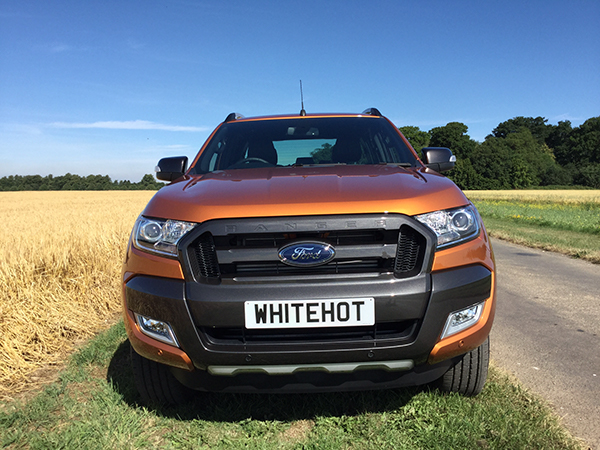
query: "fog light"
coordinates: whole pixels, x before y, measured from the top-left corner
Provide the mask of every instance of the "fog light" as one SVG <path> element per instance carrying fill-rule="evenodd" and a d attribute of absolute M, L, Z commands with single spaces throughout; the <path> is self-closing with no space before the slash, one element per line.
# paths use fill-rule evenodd
<path fill-rule="evenodd" d="M 179 347 L 173 331 L 171 327 L 168 323 L 143 316 L 139 314 L 135 313 L 135 317 L 142 333 L 152 338 L 173 346 Z"/>
<path fill-rule="evenodd" d="M 484 302 L 483 302 L 459 311 L 451 313 L 448 317 L 441 336 L 441 339 L 450 336 L 466 329 L 478 322 L 481 316 L 483 309 Z"/>

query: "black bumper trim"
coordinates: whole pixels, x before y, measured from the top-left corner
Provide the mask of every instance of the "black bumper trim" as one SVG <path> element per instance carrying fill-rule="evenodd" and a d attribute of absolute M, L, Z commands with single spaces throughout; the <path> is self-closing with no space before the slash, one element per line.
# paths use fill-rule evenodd
<path fill-rule="evenodd" d="M 419 311 L 421 324 L 415 339 L 408 343 L 390 341 L 378 344 L 368 340 L 343 345 L 333 342 L 309 346 L 295 345 L 293 349 L 275 344 L 257 348 L 241 347 L 224 351 L 210 347 L 199 336 L 193 316 L 194 306 L 201 302 L 186 300 L 187 293 L 184 281 L 144 276 L 133 277 L 126 285 L 127 307 L 135 312 L 167 322 L 172 326 L 183 351 L 187 353 L 198 369 L 205 369 L 210 365 L 240 366 L 251 365 L 320 364 L 400 360 L 411 359 L 418 366 L 425 363 L 442 330 L 448 314 L 455 311 L 485 300 L 491 296 L 492 273 L 482 265 L 473 265 L 431 274 L 431 282 L 421 280 L 421 294 L 403 295 L 403 287 L 412 285 L 406 280 L 379 284 L 350 282 L 346 288 L 351 292 L 370 291 L 377 302 L 377 320 L 390 320 L 388 314 L 402 314 L 406 305 L 413 305 L 412 311 Z M 246 284 L 235 294 L 240 296 L 232 303 L 218 298 L 212 302 L 206 302 L 203 309 L 209 317 L 230 316 L 220 320 L 227 322 L 232 316 L 242 320 L 237 326 L 243 326 L 243 316 L 226 307 L 241 302 L 235 309 L 243 310 L 244 295 L 259 295 L 264 286 L 257 285 L 255 290 L 249 291 Z M 308 284 L 301 295 L 310 295 L 310 288 L 322 288 L 322 283 Z M 275 286 L 271 295 L 282 295 Z M 222 285 L 224 298 L 229 286 Z M 217 291 L 207 290 L 208 299 Z M 334 288 L 329 295 L 337 295 Z"/>

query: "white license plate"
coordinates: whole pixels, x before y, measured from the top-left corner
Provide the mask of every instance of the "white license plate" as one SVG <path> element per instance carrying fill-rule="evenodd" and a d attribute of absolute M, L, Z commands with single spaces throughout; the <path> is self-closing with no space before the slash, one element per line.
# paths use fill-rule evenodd
<path fill-rule="evenodd" d="M 369 326 L 375 324 L 375 303 L 373 298 L 351 298 L 347 299 L 321 299 L 298 301 L 245 301 L 245 325 L 247 329 L 336 327 L 357 326 Z"/>

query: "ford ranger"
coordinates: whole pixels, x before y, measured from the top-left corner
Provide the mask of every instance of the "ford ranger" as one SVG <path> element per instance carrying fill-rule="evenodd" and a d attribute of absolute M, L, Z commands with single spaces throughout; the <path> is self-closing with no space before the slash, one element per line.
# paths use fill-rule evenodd
<path fill-rule="evenodd" d="M 424 148 L 420 158 L 399 130 L 373 107 L 360 114 L 304 114 L 246 118 L 232 112 L 215 130 L 188 167 L 188 157 L 164 157 L 157 165 L 157 179 L 171 182 L 154 195 L 135 223 L 127 249 L 122 275 L 123 308 L 136 385 L 144 402 L 175 404 L 186 400 L 192 390 L 219 392 L 316 392 L 378 389 L 434 384 L 443 390 L 470 396 L 480 393 L 486 380 L 489 357 L 489 335 L 495 311 L 495 264 L 490 241 L 476 208 L 452 181 L 440 173 L 454 168 L 455 157 L 448 148 Z"/>

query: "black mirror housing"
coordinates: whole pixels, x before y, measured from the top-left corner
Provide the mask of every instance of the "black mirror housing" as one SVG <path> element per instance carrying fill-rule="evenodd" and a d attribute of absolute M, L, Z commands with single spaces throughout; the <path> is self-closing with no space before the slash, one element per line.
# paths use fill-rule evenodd
<path fill-rule="evenodd" d="M 425 166 L 438 172 L 443 172 L 451 170 L 454 168 L 456 161 L 456 157 L 449 148 L 441 147 L 427 147 L 422 149 L 425 165 Z"/>
<path fill-rule="evenodd" d="M 158 163 L 155 169 L 157 179 L 164 181 L 173 181 L 183 176 L 187 169 L 188 160 L 187 156 L 180 156 L 176 157 L 172 157 L 162 158 Z"/>

